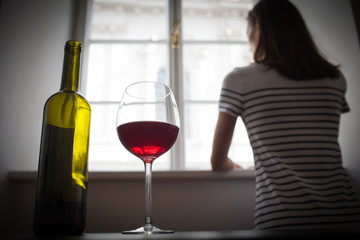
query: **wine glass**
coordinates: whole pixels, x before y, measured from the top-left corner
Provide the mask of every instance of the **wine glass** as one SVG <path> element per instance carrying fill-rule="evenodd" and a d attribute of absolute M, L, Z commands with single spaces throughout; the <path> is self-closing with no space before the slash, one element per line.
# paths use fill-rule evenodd
<path fill-rule="evenodd" d="M 177 105 L 171 89 L 165 84 L 158 82 L 143 81 L 131 84 L 126 88 L 119 106 L 117 114 L 117 130 L 118 136 L 123 146 L 131 153 L 142 160 L 145 166 L 145 222 L 143 226 L 137 229 L 122 232 L 126 234 L 133 233 L 147 234 L 160 233 L 172 233 L 172 230 L 163 230 L 158 228 L 153 225 L 151 214 L 152 196 L 151 184 L 152 168 L 153 161 L 166 152 L 172 147 L 177 138 L 179 130 L 179 115 Z"/>

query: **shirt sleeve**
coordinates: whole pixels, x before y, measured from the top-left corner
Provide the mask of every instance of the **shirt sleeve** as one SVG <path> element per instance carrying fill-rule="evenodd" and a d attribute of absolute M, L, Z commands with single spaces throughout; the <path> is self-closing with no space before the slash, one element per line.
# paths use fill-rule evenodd
<path fill-rule="evenodd" d="M 229 73 L 224 79 L 221 91 L 219 105 L 219 111 L 227 113 L 234 117 L 237 117 L 242 115 L 242 104 L 243 102 L 241 93 L 236 90 L 239 87 L 235 85 L 238 83 L 238 82 L 234 75 L 235 74 Z"/>
<path fill-rule="evenodd" d="M 345 113 L 350 112 L 350 108 L 345 98 L 346 97 L 343 97 L 342 102 L 342 106 L 341 113 Z"/>
<path fill-rule="evenodd" d="M 347 87 L 347 83 L 343 74 L 341 72 L 340 78 L 342 81 L 344 85 L 344 89 L 343 94 L 341 105 L 341 113 L 345 113 L 350 112 L 350 108 L 346 99 L 345 96 L 346 91 Z"/>

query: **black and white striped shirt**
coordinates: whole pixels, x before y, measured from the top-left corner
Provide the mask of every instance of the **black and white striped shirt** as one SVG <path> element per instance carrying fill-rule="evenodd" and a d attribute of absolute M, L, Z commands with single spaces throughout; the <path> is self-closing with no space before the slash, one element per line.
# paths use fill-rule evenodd
<path fill-rule="evenodd" d="M 235 69 L 227 75 L 223 83 L 220 100 L 220 111 L 225 112 L 235 117 L 240 116 L 245 124 L 254 155 L 256 176 L 256 203 L 254 216 L 256 229 L 314 228 L 355 226 L 360 226 L 360 195 L 356 187 L 342 165 L 342 160 L 338 137 L 340 114 L 350 110 L 344 96 L 347 85 L 343 76 L 338 79 L 322 79 L 302 81 L 291 80 L 280 75 L 274 70 L 268 70 L 264 65 L 252 64 L 247 67 Z"/>

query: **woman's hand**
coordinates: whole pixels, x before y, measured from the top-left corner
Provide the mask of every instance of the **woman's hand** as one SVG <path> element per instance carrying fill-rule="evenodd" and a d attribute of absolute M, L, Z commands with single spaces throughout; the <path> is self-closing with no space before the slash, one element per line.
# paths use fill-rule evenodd
<path fill-rule="evenodd" d="M 215 171 L 228 171 L 234 169 L 241 169 L 243 168 L 239 165 L 233 162 L 230 158 L 226 158 L 226 160 L 224 161 L 220 161 L 218 162 L 223 164 L 219 165 L 212 164 L 212 170 Z"/>

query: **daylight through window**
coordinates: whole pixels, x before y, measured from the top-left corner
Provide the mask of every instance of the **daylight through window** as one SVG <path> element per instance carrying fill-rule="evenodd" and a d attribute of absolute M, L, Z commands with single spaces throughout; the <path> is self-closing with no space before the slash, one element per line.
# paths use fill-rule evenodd
<path fill-rule="evenodd" d="M 87 51 L 83 77 L 82 91 L 91 104 L 92 112 L 89 157 L 89 171 L 143 171 L 143 164 L 125 149 L 118 140 L 115 123 L 118 104 L 126 87 L 135 81 L 158 81 L 168 84 L 175 93 L 181 113 L 181 136 L 175 146 L 180 155 L 167 153 L 156 160 L 153 166 L 153 170 L 209 170 L 212 139 L 218 112 L 218 102 L 222 81 L 227 73 L 234 68 L 248 65 L 252 59 L 246 36 L 246 14 L 252 6 L 252 0 L 189 0 L 175 1 L 168 5 L 168 0 L 93 0 L 86 44 Z M 246 131 L 240 118 L 234 133 L 233 143 L 229 155 L 237 163 L 246 168 L 253 165 L 253 156 Z M 180 25 L 178 54 L 174 55 L 170 34 L 172 29 L 170 22 L 176 9 L 170 8 L 177 8 Z M 170 78 L 170 72 L 180 72 L 179 82 L 175 85 Z M 182 63 L 175 66 L 169 63 L 169 59 L 175 58 Z"/>

